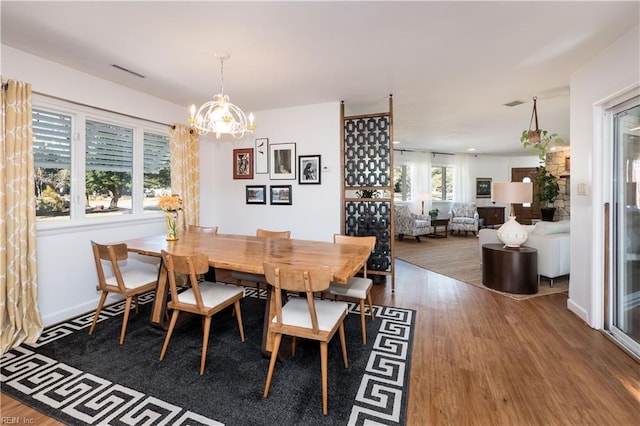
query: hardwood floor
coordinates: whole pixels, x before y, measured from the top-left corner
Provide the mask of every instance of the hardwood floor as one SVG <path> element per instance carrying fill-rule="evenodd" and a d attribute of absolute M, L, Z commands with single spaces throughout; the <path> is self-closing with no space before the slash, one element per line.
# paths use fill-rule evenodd
<path fill-rule="evenodd" d="M 592 329 L 566 309 L 567 294 L 558 294 L 518 301 L 397 261 L 396 266 L 396 293 L 392 294 L 389 285 L 374 285 L 372 296 L 375 304 L 407 307 L 417 310 L 408 404 L 408 425 L 640 425 L 640 365 L 598 331 Z M 1 415 L 33 419 L 35 425 L 56 425 L 60 423 L 47 418 L 2 394 Z"/>

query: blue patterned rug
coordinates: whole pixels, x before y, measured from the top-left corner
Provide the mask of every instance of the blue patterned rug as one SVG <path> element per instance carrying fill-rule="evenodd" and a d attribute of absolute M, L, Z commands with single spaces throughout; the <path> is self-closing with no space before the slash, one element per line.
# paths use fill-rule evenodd
<path fill-rule="evenodd" d="M 159 356 L 165 333 L 150 326 L 149 321 L 152 293 L 141 297 L 140 313 L 130 318 L 125 343 L 121 346 L 118 342 L 124 303 L 117 303 L 104 310 L 93 336 L 87 335 L 93 312 L 45 329 L 37 345 L 22 345 L 0 357 L 0 378 L 3 392 L 31 407 L 66 424 L 158 425 L 162 424 L 183 425 L 349 425 L 372 424 L 401 425 L 406 423 L 407 398 L 416 311 L 375 305 L 376 321 L 367 318 L 368 345 L 362 346 L 358 305 L 352 303 L 345 322 L 349 368 L 343 366 L 338 336 L 329 345 L 328 416 L 322 416 L 319 351 L 318 342 L 298 341 L 295 358 L 288 358 L 276 365 L 268 399 L 262 397 L 269 361 L 261 356 L 260 349 L 264 302 L 256 297 L 255 289 L 248 288 L 241 304 L 246 342 L 240 342 L 236 321 L 230 310 L 218 313 L 213 318 L 204 376 L 198 375 L 202 342 L 201 321 L 194 319 L 174 331 L 165 359 L 160 363 Z"/>

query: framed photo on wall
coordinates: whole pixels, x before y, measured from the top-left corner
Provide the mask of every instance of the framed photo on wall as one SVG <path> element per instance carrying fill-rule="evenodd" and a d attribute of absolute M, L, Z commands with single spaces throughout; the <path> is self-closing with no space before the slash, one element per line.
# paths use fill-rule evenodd
<path fill-rule="evenodd" d="M 264 174 L 268 173 L 268 138 L 260 138 L 255 140 L 255 153 L 254 151 L 255 159 L 255 174 Z"/>
<path fill-rule="evenodd" d="M 271 185 L 270 188 L 270 204 L 275 205 L 292 205 L 292 185 Z"/>
<path fill-rule="evenodd" d="M 296 176 L 296 166 L 295 162 L 296 154 L 296 143 L 286 143 L 284 144 L 269 144 L 269 167 L 270 179 L 275 180 L 295 180 Z"/>
<path fill-rule="evenodd" d="M 246 185 L 246 204 L 266 204 L 266 185 Z"/>
<path fill-rule="evenodd" d="M 299 169 L 298 178 L 299 184 L 321 184 L 321 155 L 309 155 L 307 156 L 298 156 L 298 171 Z"/>
<path fill-rule="evenodd" d="M 253 179 L 253 148 L 248 148 L 244 149 L 233 149 L 233 179 Z"/>
<path fill-rule="evenodd" d="M 491 198 L 491 188 L 492 178 L 476 178 L 476 198 Z"/>

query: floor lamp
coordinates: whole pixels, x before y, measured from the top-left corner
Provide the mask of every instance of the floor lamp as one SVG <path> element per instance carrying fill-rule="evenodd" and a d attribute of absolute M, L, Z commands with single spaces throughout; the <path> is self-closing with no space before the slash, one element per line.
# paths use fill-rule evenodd
<path fill-rule="evenodd" d="M 491 198 L 493 202 L 508 203 L 510 208 L 509 213 L 509 220 L 500 227 L 497 232 L 498 238 L 504 243 L 505 247 L 518 248 L 528 239 L 528 233 L 525 227 L 516 221 L 515 212 L 512 204 L 532 203 L 533 184 L 520 182 L 492 182 Z"/>

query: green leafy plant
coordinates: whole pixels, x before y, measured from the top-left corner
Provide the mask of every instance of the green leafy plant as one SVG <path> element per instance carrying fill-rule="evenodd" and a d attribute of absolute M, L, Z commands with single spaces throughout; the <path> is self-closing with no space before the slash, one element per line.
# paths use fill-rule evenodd
<path fill-rule="evenodd" d="M 360 191 L 356 191 L 356 195 L 360 198 L 378 198 L 380 195 L 378 190 L 358 190 Z"/>
<path fill-rule="evenodd" d="M 428 214 L 433 217 L 437 217 L 438 213 L 439 215 L 439 210 L 437 208 L 429 210 Z"/>
<path fill-rule="evenodd" d="M 545 162 L 547 154 L 552 145 L 559 145 L 564 144 L 564 140 L 558 137 L 557 133 L 550 133 L 545 130 L 537 130 L 533 131 L 527 130 L 523 130 L 520 140 L 524 148 L 529 149 L 530 153 L 537 155 L 542 165 Z"/>
<path fill-rule="evenodd" d="M 540 161 L 540 165 L 536 168 L 537 174 L 534 180 L 536 184 L 537 188 L 536 196 L 540 203 L 541 207 L 545 207 L 553 203 L 559 195 L 560 191 L 557 177 L 550 173 L 544 166 L 548 152 L 553 145 L 557 145 L 564 144 L 564 141 L 558 137 L 557 133 L 550 133 L 545 130 L 537 130 L 533 131 L 527 130 L 523 130 L 520 140 L 524 148 L 529 149 L 530 153 L 536 155 Z"/>
<path fill-rule="evenodd" d="M 537 167 L 537 173 L 534 180 L 537 185 L 538 191 L 537 189 L 536 195 L 542 208 L 553 203 L 559 195 L 560 191 L 557 177 L 552 174 L 544 167 Z"/>

